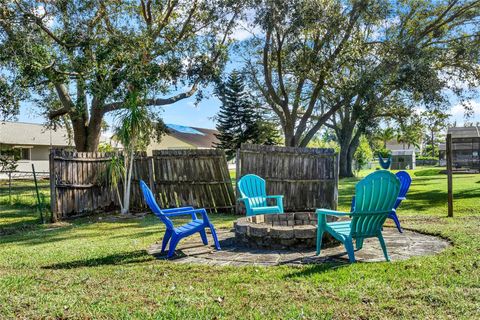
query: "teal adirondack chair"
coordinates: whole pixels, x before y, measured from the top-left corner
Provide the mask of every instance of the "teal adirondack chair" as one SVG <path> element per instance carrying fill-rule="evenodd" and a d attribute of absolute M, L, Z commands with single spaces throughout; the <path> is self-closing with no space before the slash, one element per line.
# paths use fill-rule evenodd
<path fill-rule="evenodd" d="M 266 196 L 266 184 L 265 180 L 258 176 L 253 174 L 247 174 L 240 179 L 237 184 L 241 197 L 239 200 L 244 202 L 246 210 L 246 215 L 249 216 L 264 214 L 276 214 L 284 212 L 283 203 L 283 195 L 276 195 Z M 267 199 L 276 199 L 276 205 L 268 207 L 267 200 Z"/>
<path fill-rule="evenodd" d="M 356 244 L 357 250 L 362 249 L 364 238 L 377 237 L 379 240 L 386 260 L 390 261 L 382 234 L 382 227 L 388 216 L 392 211 L 398 196 L 400 189 L 400 181 L 394 174 L 386 170 L 380 170 L 370 174 L 358 183 L 355 188 L 355 209 L 351 212 L 342 212 L 325 209 L 317 209 L 318 220 L 317 241 L 317 255 L 320 255 L 322 237 L 324 232 L 330 233 L 334 238 L 343 243 L 347 251 L 350 262 L 355 262 L 353 239 L 356 239 Z M 334 216 L 350 216 L 352 220 L 327 223 L 325 217 L 329 215 Z"/>

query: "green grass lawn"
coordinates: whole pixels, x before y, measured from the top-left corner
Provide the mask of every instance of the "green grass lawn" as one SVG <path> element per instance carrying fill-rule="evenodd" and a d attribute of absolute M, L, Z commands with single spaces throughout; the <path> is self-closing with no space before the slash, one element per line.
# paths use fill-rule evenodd
<path fill-rule="evenodd" d="M 423 170 L 412 171 L 413 181 L 408 200 L 404 202 L 398 213 L 404 227 L 449 238 L 454 246 L 437 255 L 413 258 L 402 262 L 359 263 L 345 266 L 329 265 L 295 267 L 212 267 L 201 265 L 180 265 L 154 259 L 145 252 L 145 248 L 161 238 L 163 226 L 156 218 L 150 215 L 143 219 L 116 220 L 105 216 L 96 216 L 62 224 L 39 226 L 23 229 L 16 224 L 30 214 L 28 209 L 0 205 L 0 230 L 9 228 L 10 232 L 0 235 L 0 318 L 90 318 L 185 319 L 196 318 L 291 319 L 354 318 L 368 319 L 403 318 L 435 319 L 444 318 L 479 318 L 480 307 L 480 175 L 454 175 L 455 201 L 455 218 L 446 218 L 446 176 Z M 345 179 L 340 182 L 339 209 L 348 209 L 356 179 Z M 211 215 L 217 228 L 231 226 L 236 217 L 225 215 Z"/>

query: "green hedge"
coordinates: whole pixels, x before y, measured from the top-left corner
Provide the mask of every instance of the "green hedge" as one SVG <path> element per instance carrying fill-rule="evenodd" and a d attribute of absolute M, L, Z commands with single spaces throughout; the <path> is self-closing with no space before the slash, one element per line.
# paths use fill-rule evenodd
<path fill-rule="evenodd" d="M 437 157 L 427 156 L 419 156 L 415 158 L 417 159 L 415 160 L 438 160 L 438 158 Z"/>

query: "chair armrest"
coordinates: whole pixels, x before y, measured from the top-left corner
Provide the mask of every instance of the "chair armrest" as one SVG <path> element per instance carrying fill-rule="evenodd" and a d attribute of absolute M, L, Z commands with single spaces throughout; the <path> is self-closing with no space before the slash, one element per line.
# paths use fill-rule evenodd
<path fill-rule="evenodd" d="M 280 213 L 282 213 L 284 212 L 283 201 L 284 195 L 269 195 L 271 196 L 266 196 L 267 199 L 275 199 L 276 201 L 276 203 L 280 210 Z"/>
<path fill-rule="evenodd" d="M 266 198 L 284 198 L 284 195 L 268 195 L 270 196 L 266 196 Z"/>
<path fill-rule="evenodd" d="M 326 216 L 330 215 L 331 216 L 349 216 L 352 214 L 349 212 L 343 212 L 327 209 L 317 209 L 316 212 L 317 216 L 318 226 L 323 228 L 327 225 L 327 221 Z"/>
<path fill-rule="evenodd" d="M 243 201 L 246 209 L 247 211 L 247 212 L 251 210 L 251 207 L 249 198 L 245 197 L 244 198 L 240 198 L 236 200 L 239 201 Z"/>
<path fill-rule="evenodd" d="M 342 216 L 350 216 L 351 214 L 351 212 L 343 212 L 327 209 L 317 209 L 316 211 L 317 215 L 325 215 Z"/>
<path fill-rule="evenodd" d="M 167 217 L 175 217 L 185 215 L 189 215 L 193 218 L 191 219 L 196 219 L 195 213 L 192 211 L 178 211 L 180 212 L 168 213 L 163 214 Z"/>
<path fill-rule="evenodd" d="M 207 223 L 210 224 L 209 218 L 205 209 L 203 208 L 198 208 L 200 209 L 195 209 L 191 211 L 193 220 L 194 219 L 197 219 L 197 217 L 196 213 L 200 213 L 202 215 L 202 219 Z"/>
<path fill-rule="evenodd" d="M 209 224 L 209 219 L 206 210 L 203 208 L 197 209 L 193 209 L 193 207 L 191 210 L 178 212 L 174 213 L 164 214 L 168 217 L 172 217 L 184 215 L 191 215 L 193 221 L 197 219 L 197 217 L 196 213 L 200 213 L 202 216 L 203 220 L 208 222 Z"/>
<path fill-rule="evenodd" d="M 178 207 L 180 208 L 163 209 L 162 210 L 163 213 L 171 213 L 183 211 L 190 211 L 195 209 L 192 207 Z"/>

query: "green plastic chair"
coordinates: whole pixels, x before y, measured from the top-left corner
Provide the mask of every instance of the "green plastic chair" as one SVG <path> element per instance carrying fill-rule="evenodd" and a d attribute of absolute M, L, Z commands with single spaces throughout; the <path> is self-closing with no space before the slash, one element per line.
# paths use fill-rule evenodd
<path fill-rule="evenodd" d="M 355 188 L 355 209 L 351 212 L 342 212 L 326 209 L 317 209 L 316 211 L 318 218 L 317 243 L 317 255 L 320 254 L 322 238 L 324 232 L 330 233 L 334 238 L 343 243 L 347 251 L 350 262 L 355 262 L 353 239 L 356 239 L 356 246 L 357 250 L 362 249 L 364 238 L 378 237 L 386 260 L 390 261 L 382 234 L 382 227 L 388 216 L 392 211 L 398 196 L 400 189 L 400 182 L 394 174 L 386 170 L 380 170 L 370 174 L 358 183 Z M 327 223 L 326 218 L 327 215 L 336 216 L 350 216 L 352 220 Z"/>
<path fill-rule="evenodd" d="M 237 201 L 244 201 L 247 216 L 251 216 L 265 214 L 278 214 L 284 212 L 283 203 L 283 195 L 266 195 L 266 184 L 265 180 L 258 176 L 253 174 L 247 174 L 240 179 L 237 184 L 241 198 Z M 276 199 L 276 205 L 270 207 L 267 203 L 267 199 Z"/>

